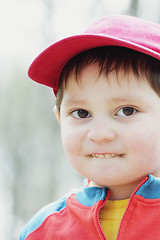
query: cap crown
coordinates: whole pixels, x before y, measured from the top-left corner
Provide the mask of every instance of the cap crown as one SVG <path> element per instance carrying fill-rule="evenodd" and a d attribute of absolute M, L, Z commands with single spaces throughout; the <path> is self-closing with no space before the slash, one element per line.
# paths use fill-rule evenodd
<path fill-rule="evenodd" d="M 53 88 L 55 95 L 56 95 L 58 87 L 58 83 L 60 74 L 65 64 L 74 56 L 86 50 L 97 47 L 106 46 L 120 46 L 129 48 L 146 54 L 156 58 L 160 60 L 160 24 L 154 23 L 134 17 L 130 16 L 122 15 L 116 15 L 114 16 L 107 16 L 102 18 L 93 24 L 82 34 L 69 37 L 55 43 L 50 46 L 39 55 L 34 61 L 31 65 L 28 72 L 29 77 L 35 81 Z"/>

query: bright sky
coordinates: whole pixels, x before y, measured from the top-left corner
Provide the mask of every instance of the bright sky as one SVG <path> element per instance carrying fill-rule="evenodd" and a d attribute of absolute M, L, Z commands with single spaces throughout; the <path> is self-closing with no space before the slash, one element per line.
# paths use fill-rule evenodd
<path fill-rule="evenodd" d="M 20 0 L 22 1 L 14 0 L 6 0 L 1 3 L 0 10 L 0 19 L 1 41 L 0 50 L 1 54 L 9 55 L 10 56 L 15 55 L 21 53 L 27 53 L 30 48 L 31 52 L 31 46 L 35 44 L 36 40 L 38 40 L 40 27 L 42 23 L 44 15 L 44 6 L 40 0 Z M 38 7 L 38 12 L 37 10 Z"/>
<path fill-rule="evenodd" d="M 21 55 L 31 54 L 31 56 L 33 52 L 38 52 L 40 48 L 42 48 L 42 33 L 44 25 L 44 20 L 47 16 L 46 15 L 46 9 L 45 0 L 4 0 L 6 1 L 1 0 L 0 7 L 0 23 L 1 39 L 0 50 L 1 56 L 7 56 L 12 57 L 18 55 L 23 56 Z M 53 33 L 55 33 L 55 39 L 57 40 L 60 38 L 73 34 L 82 32 L 91 22 L 95 21 L 94 16 L 91 18 L 91 11 L 95 11 L 94 8 L 94 4 L 95 0 L 83 0 L 79 1 L 71 0 L 54 0 L 53 3 L 54 5 L 52 17 L 49 20 L 51 21 L 47 23 L 50 24 L 49 29 L 53 28 Z M 129 0 L 123 0 L 119 1 L 115 0 L 110 1 L 106 0 L 102 0 L 108 12 L 116 13 L 128 7 Z"/>

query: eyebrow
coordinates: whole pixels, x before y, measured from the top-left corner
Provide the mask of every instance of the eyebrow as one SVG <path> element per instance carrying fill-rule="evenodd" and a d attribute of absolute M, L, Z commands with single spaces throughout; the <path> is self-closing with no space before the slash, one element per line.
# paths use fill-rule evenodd
<path fill-rule="evenodd" d="M 130 101 L 137 101 L 141 100 L 141 96 L 134 96 L 128 95 L 124 97 L 115 97 L 111 99 L 111 100 L 116 102 L 121 101 L 123 102 L 124 100 L 124 102 L 129 100 Z"/>
<path fill-rule="evenodd" d="M 122 102 L 126 103 L 130 101 L 131 102 L 137 103 L 138 104 L 139 102 L 144 103 L 144 102 L 140 95 L 132 96 L 134 95 L 130 96 L 132 95 L 126 95 L 125 97 L 117 96 L 110 99 L 107 99 L 106 97 L 106 102 L 110 103 L 108 104 L 112 103 L 116 103 L 116 104 L 121 102 L 122 104 Z M 64 104 L 65 106 L 70 105 L 84 105 L 88 102 L 87 101 L 82 99 L 77 99 L 72 97 L 67 99 L 66 99 Z"/>
<path fill-rule="evenodd" d="M 82 104 L 85 104 L 86 102 L 86 101 L 82 99 L 83 100 L 78 100 L 74 98 L 69 98 L 65 100 L 65 105 L 72 104 L 80 104 L 78 105 Z"/>

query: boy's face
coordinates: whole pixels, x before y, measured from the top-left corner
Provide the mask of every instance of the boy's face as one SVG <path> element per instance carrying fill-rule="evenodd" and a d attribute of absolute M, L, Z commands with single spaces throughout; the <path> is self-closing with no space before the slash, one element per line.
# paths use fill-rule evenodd
<path fill-rule="evenodd" d="M 160 98 L 150 86 L 146 79 L 139 79 L 131 72 L 125 75 L 120 71 L 118 75 L 118 80 L 114 72 L 111 72 L 107 78 L 103 72 L 99 77 L 99 68 L 97 64 L 92 64 L 85 68 L 79 77 L 78 84 L 73 73 L 70 75 L 63 95 L 60 114 L 62 141 L 65 151 L 70 162 L 75 169 L 83 176 L 94 182 L 98 186 L 104 186 L 109 187 L 114 198 L 127 198 L 147 174 L 152 173 L 160 168 Z"/>

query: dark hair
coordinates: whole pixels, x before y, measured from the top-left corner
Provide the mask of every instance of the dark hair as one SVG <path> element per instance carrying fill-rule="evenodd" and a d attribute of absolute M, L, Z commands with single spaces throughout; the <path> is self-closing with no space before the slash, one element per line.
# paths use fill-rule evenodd
<path fill-rule="evenodd" d="M 125 74 L 132 70 L 134 74 L 140 77 L 146 77 L 151 86 L 160 97 L 160 61 L 150 56 L 128 48 L 115 46 L 106 46 L 104 47 L 100 47 L 88 50 L 81 53 L 72 58 L 64 67 L 61 73 L 59 80 L 59 86 L 57 94 L 56 104 L 58 109 L 60 110 L 60 107 L 63 96 L 63 90 L 67 83 L 68 78 L 70 73 L 74 73 L 77 81 L 78 81 L 78 77 L 82 70 L 90 64 L 97 63 L 99 64 L 99 75 L 103 71 L 107 76 L 110 72 L 115 71 L 118 75 L 119 70 L 123 70 Z"/>

